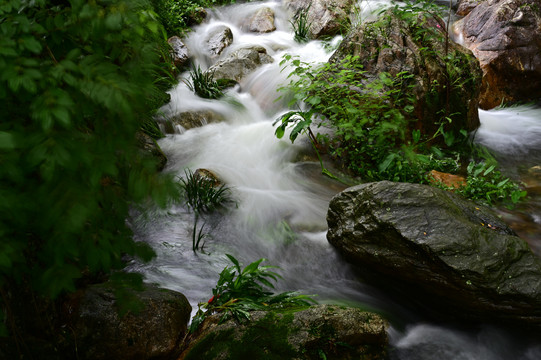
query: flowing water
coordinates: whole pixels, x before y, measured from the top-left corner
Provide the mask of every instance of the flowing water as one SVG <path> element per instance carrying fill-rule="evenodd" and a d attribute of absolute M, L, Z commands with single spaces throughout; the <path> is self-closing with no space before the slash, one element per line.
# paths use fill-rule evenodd
<path fill-rule="evenodd" d="M 345 186 L 321 175 L 319 163 L 313 159 L 309 143 L 299 138 L 294 145 L 288 140 L 276 140 L 272 122 L 287 110 L 276 89 L 288 82 L 287 73 L 279 64 L 285 54 L 297 55 L 302 61 L 318 63 L 328 60 L 333 43 L 314 41 L 301 45 L 294 42 L 287 15 L 278 0 L 229 6 L 211 12 L 209 20 L 195 29 L 186 41 L 196 64 L 205 69 L 238 48 L 253 44 L 264 46 L 275 62 L 262 66 L 231 90 L 220 100 L 205 100 L 196 96 L 181 82 L 171 92 L 172 102 L 162 109 L 167 116 L 190 110 L 209 110 L 222 115 L 225 121 L 187 130 L 179 128 L 179 133 L 160 140 L 159 144 L 168 158 L 167 171 L 183 177 L 185 169 L 205 168 L 213 171 L 232 188 L 236 206 L 223 213 L 204 217 L 205 245 L 203 251 L 192 252 L 193 214 L 178 205 L 164 210 L 150 210 L 133 224 L 137 238 L 151 244 L 158 256 L 150 264 L 132 264 L 132 270 L 142 272 L 148 281 L 184 293 L 196 311 L 197 303 L 208 299 L 222 269 L 230 264 L 225 254 L 231 254 L 245 265 L 260 258 L 269 259 L 265 264 L 277 265 L 283 278 L 276 285 L 278 291 L 295 290 L 307 294 L 316 294 L 319 302 L 347 304 L 378 311 L 391 320 L 390 336 L 393 348 L 391 352 L 393 359 L 541 359 L 541 344 L 515 338 L 509 330 L 483 326 L 474 329 L 429 322 L 421 312 L 412 310 L 374 288 L 359 281 L 354 269 L 340 258 L 326 240 L 327 227 L 325 217 L 329 200 Z M 540 109 L 536 108 L 517 108 L 508 113 L 504 111 L 482 112 L 483 125 L 477 134 L 477 141 L 504 153 L 509 164 L 513 164 L 512 151 L 522 158 L 540 147 L 535 135 L 539 130 Z M 247 33 L 243 29 L 243 21 L 256 9 L 264 6 L 272 8 L 276 15 L 276 31 L 266 34 Z M 226 25 L 232 29 L 234 41 L 218 59 L 209 56 L 204 46 L 209 30 L 218 25 Z M 361 18 L 386 3 L 363 1 L 364 10 L 358 14 Z M 539 226 L 539 202 L 533 217 Z M 520 125 L 513 112 L 519 112 Z M 510 165 L 510 171 L 519 172 Z"/>

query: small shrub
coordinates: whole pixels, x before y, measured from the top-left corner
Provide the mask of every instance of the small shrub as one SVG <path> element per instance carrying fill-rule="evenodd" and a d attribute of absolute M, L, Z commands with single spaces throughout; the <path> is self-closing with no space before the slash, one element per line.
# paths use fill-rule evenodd
<path fill-rule="evenodd" d="M 308 13 L 310 6 L 307 8 L 299 11 L 299 12 L 290 23 L 292 25 L 294 33 L 294 40 L 299 43 L 307 43 L 310 39 L 310 24 L 308 21 Z"/>
<path fill-rule="evenodd" d="M 467 185 L 458 189 L 457 192 L 470 199 L 484 203 L 488 205 L 493 205 L 497 203 L 503 203 L 510 207 L 517 203 L 528 194 L 522 190 L 519 185 L 508 178 L 502 175 L 500 171 L 496 170 L 496 165 L 489 165 L 482 163 L 471 162 L 468 167 Z"/>
<path fill-rule="evenodd" d="M 224 204 L 231 201 L 231 189 L 224 185 L 215 186 L 214 182 L 201 176 L 194 174 L 191 170 L 187 169 L 185 172 L 185 178 L 180 178 L 180 186 L 184 194 L 184 201 L 194 212 L 199 213 L 214 211 Z"/>
<path fill-rule="evenodd" d="M 269 280 L 277 281 L 282 276 L 271 270 L 277 268 L 272 266 L 259 266 L 266 259 L 260 259 L 250 264 L 241 270 L 238 260 L 231 255 L 225 254 L 234 265 L 225 267 L 222 271 L 216 286 L 212 291 L 213 296 L 206 302 L 198 303 L 198 310 L 191 323 L 190 332 L 194 332 L 207 316 L 217 313 L 222 313 L 221 322 L 233 317 L 237 321 L 250 320 L 249 311 L 267 309 L 291 307 L 304 307 L 316 302 L 308 296 L 297 294 L 293 292 L 286 292 L 274 295 L 264 287 L 275 288 Z"/>
<path fill-rule="evenodd" d="M 190 81 L 184 81 L 189 88 L 189 89 L 199 96 L 203 98 L 210 99 L 217 99 L 223 96 L 224 94 L 218 82 L 214 80 L 213 73 L 207 72 L 203 72 L 198 65 L 198 67 L 192 67 L 190 74 Z"/>

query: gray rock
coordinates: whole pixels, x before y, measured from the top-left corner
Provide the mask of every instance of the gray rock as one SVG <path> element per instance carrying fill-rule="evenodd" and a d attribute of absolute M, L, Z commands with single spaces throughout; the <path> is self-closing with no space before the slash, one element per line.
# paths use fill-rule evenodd
<path fill-rule="evenodd" d="M 503 102 L 511 103 L 518 101 L 538 100 L 541 96 L 541 0 L 494 0 L 492 1 L 482 1 L 468 12 L 466 16 L 455 24 L 455 30 L 463 36 L 464 46 L 471 50 L 479 60 L 483 73 L 480 104 L 481 108 L 488 109 L 498 106 Z"/>
<path fill-rule="evenodd" d="M 458 8 L 457 6 L 456 14 L 460 16 L 465 16 L 469 14 L 476 6 L 484 0 L 460 0 L 458 3 Z"/>
<path fill-rule="evenodd" d="M 219 25 L 214 28 L 210 33 L 207 39 L 207 47 L 209 52 L 211 56 L 215 57 L 221 54 L 225 48 L 229 46 L 233 41 L 233 36 L 232 32 L 230 28 L 224 25 Z"/>
<path fill-rule="evenodd" d="M 351 0 L 283 0 L 284 6 L 293 12 L 294 16 L 298 16 L 301 11 L 308 11 L 308 21 L 310 28 L 311 38 L 316 39 L 325 36 L 332 36 L 338 34 L 345 24 L 350 24 L 349 14 L 355 1 Z"/>
<path fill-rule="evenodd" d="M 267 7 L 265 7 L 257 10 L 253 16 L 249 19 L 247 28 L 252 32 L 265 33 L 271 32 L 276 30 L 274 21 L 275 15 L 273 10 Z"/>
<path fill-rule="evenodd" d="M 165 132 L 168 134 L 174 134 L 179 132 L 176 126 L 181 126 L 184 130 L 188 130 L 194 128 L 203 126 L 210 123 L 217 123 L 223 121 L 223 117 L 221 115 L 209 110 L 199 110 L 193 111 L 182 112 L 171 117 L 166 120 L 168 121 L 163 121 L 165 128 Z"/>
<path fill-rule="evenodd" d="M 180 359 L 315 359 L 321 359 L 322 353 L 329 359 L 386 359 L 386 351 L 388 340 L 386 331 L 387 323 L 379 315 L 358 309 L 328 305 L 320 305 L 300 310 L 276 311 L 257 311 L 251 313 L 251 320 L 240 324 L 231 319 L 219 325 L 220 315 L 214 315 L 205 320 L 198 331 L 191 336 Z"/>
<path fill-rule="evenodd" d="M 112 286 L 106 283 L 91 286 L 73 303 L 78 303 L 74 316 L 73 333 L 77 346 L 78 358 L 91 360 L 108 359 L 123 360 L 128 359 L 139 360 L 161 358 L 173 355 L 186 333 L 187 327 L 191 312 L 191 307 L 184 295 L 174 291 L 162 289 L 146 284 L 144 290 L 132 292 L 144 307 L 139 313 L 130 312 L 123 316 L 119 316 L 117 302 Z"/>
<path fill-rule="evenodd" d="M 248 47 L 242 48 L 234 52 L 208 69 L 207 71 L 213 74 L 214 80 L 222 80 L 220 79 L 232 80 L 239 82 L 245 77 L 251 73 L 260 66 L 264 64 L 272 63 L 273 59 L 267 53 L 265 47 L 255 45 Z"/>
<path fill-rule="evenodd" d="M 416 301 L 428 307 L 437 306 L 459 318 L 496 322 L 506 322 L 521 325 L 531 325 L 538 328 L 541 324 L 541 260 L 532 253 L 525 241 L 521 239 L 489 209 L 475 204 L 455 194 L 424 185 L 386 182 L 388 181 L 359 185 L 345 190 L 331 200 L 327 217 L 329 229 L 327 238 L 349 262 L 369 270 L 385 280 L 378 281 L 380 285 L 391 284 L 406 292 Z"/>
<path fill-rule="evenodd" d="M 472 131 L 479 127 L 478 106 L 481 71 L 478 62 L 470 51 L 452 42 L 446 46 L 443 20 L 420 14 L 418 19 L 406 20 L 394 14 L 391 8 L 379 17 L 377 21 L 365 23 L 350 32 L 330 59 L 331 63 L 339 64 L 348 56 L 358 56 L 358 61 L 366 72 L 364 76 L 370 81 L 377 78 L 382 72 L 389 73 L 392 77 L 404 72 L 414 77 L 403 81 L 406 91 L 414 97 L 415 102 L 413 111 L 403 112 L 410 120 L 406 134 L 410 134 L 413 129 L 421 130 L 421 133 L 429 135 L 436 133 L 443 118 L 441 111 L 445 110 L 448 116 L 454 120 L 450 123 L 444 123 L 446 132 L 458 132 L 462 129 Z M 449 61 L 445 55 L 446 51 L 454 61 Z M 439 144 L 444 146 L 442 136 L 438 138 Z M 453 84 L 449 83 L 447 79 L 452 79 Z"/>
<path fill-rule="evenodd" d="M 172 49 L 171 53 L 174 65 L 180 68 L 186 64 L 189 58 L 189 54 L 188 50 L 186 46 L 178 36 L 174 36 L 170 38 L 169 37 L 168 42 Z"/>

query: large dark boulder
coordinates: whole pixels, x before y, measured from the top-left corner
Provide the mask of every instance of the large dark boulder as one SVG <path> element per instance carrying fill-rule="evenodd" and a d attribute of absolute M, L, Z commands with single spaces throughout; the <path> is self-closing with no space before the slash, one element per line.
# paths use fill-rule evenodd
<path fill-rule="evenodd" d="M 446 312 L 463 319 L 531 325 L 537 328 L 541 327 L 541 260 L 532 253 L 525 241 L 521 239 L 489 209 L 475 204 L 455 194 L 426 185 L 398 183 L 384 181 L 359 185 L 345 190 L 331 200 L 327 217 L 329 228 L 327 238 L 348 261 L 377 275 L 380 286 L 390 285 L 428 308 L 438 307 Z"/>
<path fill-rule="evenodd" d="M 494 0 L 492 1 L 482 1 L 461 5 L 462 11 L 466 16 L 455 24 L 455 29 L 463 38 L 464 46 L 471 50 L 479 60 L 483 71 L 480 105 L 483 109 L 493 108 L 503 103 L 534 100 L 541 98 L 541 0 Z"/>
<path fill-rule="evenodd" d="M 349 56 L 357 56 L 356 62 L 367 72 L 363 75 L 368 83 L 383 73 L 387 73 L 394 77 L 402 73 L 403 85 L 408 95 L 413 97 L 414 109 L 403 113 L 411 120 L 406 134 L 411 134 L 411 130 L 416 129 L 429 136 L 436 133 L 441 123 L 445 123 L 445 130 L 457 132 L 463 129 L 470 131 L 474 130 L 479 126 L 478 107 L 479 88 L 481 77 L 481 71 L 478 62 L 469 50 L 447 40 L 442 20 L 426 13 L 415 16 L 405 14 L 396 9 L 389 9 L 375 21 L 364 23 L 349 32 L 329 61 L 338 65 Z M 444 120 L 445 116 L 453 119 L 451 123 Z M 362 87 L 352 90 L 363 91 Z M 403 74 L 408 74 L 406 79 Z"/>
<path fill-rule="evenodd" d="M 315 39 L 327 36 L 331 36 L 339 34 L 342 29 L 346 28 L 350 21 L 349 16 L 354 2 L 350 0 L 284 0 L 283 3 L 286 8 L 293 12 L 293 18 L 298 17 L 301 12 L 307 12 L 307 20 L 309 27 L 310 37 Z"/>
<path fill-rule="evenodd" d="M 329 305 L 319 305 L 304 309 L 281 311 L 256 311 L 251 313 L 251 320 L 240 323 L 233 320 L 220 323 L 220 315 L 214 315 L 205 320 L 198 331 L 189 338 L 180 359 L 190 360 L 211 359 L 233 360 L 242 359 L 260 360 L 267 359 L 342 359 L 371 360 L 386 359 L 388 340 L 386 329 L 388 324 L 379 315 L 352 308 Z"/>
<path fill-rule="evenodd" d="M 72 311 L 71 328 L 77 351 L 78 359 L 91 359 L 140 360 L 165 358 L 174 354 L 186 333 L 191 311 L 191 307 L 184 295 L 170 290 L 160 289 L 151 285 L 146 285 L 142 291 L 133 291 L 133 295 L 140 303 L 143 309 L 136 313 L 132 312 L 120 316 L 115 290 L 109 283 L 89 286 L 83 293 L 78 293 L 71 301 Z"/>

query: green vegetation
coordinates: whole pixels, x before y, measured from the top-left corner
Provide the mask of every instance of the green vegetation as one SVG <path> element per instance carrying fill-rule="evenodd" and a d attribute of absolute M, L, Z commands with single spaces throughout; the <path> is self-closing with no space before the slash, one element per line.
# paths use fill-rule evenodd
<path fill-rule="evenodd" d="M 249 311 L 258 310 L 268 310 L 280 308 L 307 306 L 314 302 L 310 297 L 290 292 L 286 292 L 274 295 L 263 287 L 275 288 L 269 280 L 277 281 L 281 276 L 272 270 L 274 266 L 259 266 L 266 259 L 260 259 L 250 264 L 241 270 L 239 262 L 232 255 L 226 254 L 234 266 L 225 267 L 221 273 L 216 287 L 212 290 L 213 296 L 205 303 L 200 303 L 198 311 L 192 320 L 190 331 L 194 332 L 207 316 L 217 313 L 222 313 L 221 322 L 231 318 L 240 321 L 250 319 Z"/>
<path fill-rule="evenodd" d="M 213 73 L 209 72 L 203 72 L 198 65 L 198 67 L 193 67 L 190 73 L 190 81 L 185 81 L 185 82 L 189 89 L 199 96 L 203 98 L 210 99 L 217 99 L 223 96 L 224 94 L 219 83 L 214 80 Z"/>
<path fill-rule="evenodd" d="M 171 178 L 157 174 L 155 162 L 144 156 L 136 146 L 136 134 L 163 101 L 165 84 L 160 81 L 169 78 L 162 56 L 165 39 L 161 26 L 156 20 L 149 2 L 144 0 L 54 1 L 37 0 L 33 1 L 7 0 L 0 7 L 0 185 L 0 308 L 5 321 L 0 322 L 0 334 L 6 335 L 9 326 L 15 334 L 19 315 L 14 304 L 22 301 L 42 316 L 39 305 L 32 307 L 28 303 L 39 304 L 43 297 L 54 298 L 87 282 L 124 267 L 126 256 L 149 260 L 154 254 L 148 245 L 134 241 L 128 223 L 129 209 L 152 200 L 163 206 L 178 192 Z M 126 275 L 128 283 L 142 282 L 139 275 Z"/>
<path fill-rule="evenodd" d="M 308 14 L 310 7 L 309 5 L 308 8 L 300 10 L 295 16 L 293 20 L 289 22 L 292 25 L 294 33 L 294 40 L 299 43 L 307 43 L 310 39 L 310 24 L 308 20 Z"/>
<path fill-rule="evenodd" d="M 443 69 L 443 76 L 433 73 L 438 79 L 423 78 L 427 85 L 425 98 L 417 99 L 415 95 L 415 87 L 420 86 L 412 74 L 404 71 L 393 75 L 383 71 L 376 75 L 365 72 L 362 64 L 366 59 L 346 54 L 352 49 L 345 49 L 341 61 L 333 61 L 314 67 L 287 54 L 281 64 L 288 62 L 295 68 L 290 74 L 291 81 L 286 87 L 279 89 L 290 99 L 289 106 L 301 109 L 288 112 L 275 120 L 277 138 L 282 138 L 290 127 L 289 139 L 294 142 L 299 134 L 306 134 L 318 152 L 325 145 L 332 157 L 353 175 L 361 177 L 363 181 L 375 181 L 386 180 L 408 182 L 429 183 L 428 172 L 432 170 L 449 173 L 457 173 L 462 169 L 482 166 L 474 164 L 486 163 L 486 158 L 476 158 L 477 151 L 471 142 L 466 129 L 460 129 L 456 124 L 465 124 L 467 108 L 460 89 L 475 89 L 476 80 L 469 68 L 467 55 L 451 49 L 445 24 L 439 16 L 442 10 L 430 2 L 418 4 L 397 5 L 363 31 L 368 39 L 386 36 L 388 29 L 396 26 L 394 17 L 407 24 L 408 30 L 422 53 L 420 61 L 430 59 Z M 470 171 L 468 186 L 458 191 L 471 199 L 492 202 L 507 199 L 514 203 L 526 195 L 519 186 L 493 169 L 490 171 Z M 437 120 L 433 123 L 419 124 L 419 112 L 437 114 Z M 333 136 L 325 137 L 312 131 L 313 126 L 323 126 L 331 128 Z"/>
<path fill-rule="evenodd" d="M 440 171 L 456 171 L 459 166 L 457 156 L 447 157 L 440 149 L 427 145 L 437 136 L 444 137 L 444 132 L 440 131 L 430 136 L 424 135 L 415 129 L 410 135 L 405 132 L 408 114 L 413 111 L 414 100 L 411 94 L 410 74 L 400 73 L 395 78 L 386 73 L 381 73 L 379 78 L 370 82 L 365 81 L 364 72 L 356 57 L 348 56 L 339 66 L 340 71 L 333 71 L 336 65 L 327 63 L 315 69 L 309 65 L 287 55 L 283 61 L 291 61 L 296 67 L 290 75 L 295 78 L 287 87 L 280 90 L 293 94 L 290 106 L 300 101 L 309 106 L 309 110 L 290 112 L 278 119 L 281 123 L 276 130 L 277 137 L 281 138 L 288 126 L 293 128 L 290 134 L 291 141 L 295 140 L 299 133 L 306 132 L 312 141 L 318 143 L 327 142 L 333 156 L 343 162 L 352 173 L 368 180 L 386 180 L 412 182 L 427 182 L 423 174 L 432 169 Z M 320 121 L 317 126 L 329 126 L 334 130 L 333 139 L 317 138 L 311 130 L 312 120 L 318 114 Z M 363 88 L 362 92 L 351 91 L 350 88 Z"/>
<path fill-rule="evenodd" d="M 175 35 L 179 36 L 188 31 L 190 26 L 198 24 L 202 22 L 206 15 L 205 8 L 236 3 L 236 0 L 151 0 L 158 17 L 166 31 L 169 37 Z"/>
<path fill-rule="evenodd" d="M 224 204 L 231 201 L 231 189 L 224 184 L 218 185 L 212 180 L 198 174 L 194 174 L 189 168 L 185 172 L 185 178 L 180 178 L 180 186 L 183 191 L 183 198 L 185 203 L 197 214 L 214 211 Z"/>
<path fill-rule="evenodd" d="M 502 203 L 510 207 L 518 202 L 527 195 L 527 192 L 522 190 L 517 183 L 502 175 L 500 171 L 496 170 L 496 165 L 489 165 L 485 162 L 481 162 L 477 163 L 473 161 L 468 165 L 467 174 L 466 185 L 456 189 L 450 189 L 468 198 L 490 206 L 495 204 Z M 448 189 L 440 184 L 439 187 Z"/>

